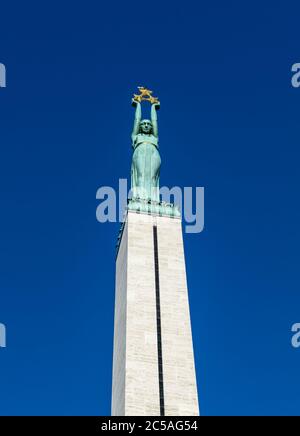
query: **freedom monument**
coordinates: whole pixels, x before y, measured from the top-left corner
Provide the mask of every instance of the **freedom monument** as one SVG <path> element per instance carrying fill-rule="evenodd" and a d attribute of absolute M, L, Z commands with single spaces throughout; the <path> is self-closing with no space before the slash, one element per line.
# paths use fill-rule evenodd
<path fill-rule="evenodd" d="M 139 86 L 139 94 L 134 94 L 132 103 L 135 108 L 135 117 L 132 135 L 132 144 L 133 152 L 131 170 L 131 182 L 132 196 L 129 200 L 126 215 L 119 236 L 117 246 L 116 271 L 113 367 L 112 398 L 112 416 L 197 416 L 199 411 L 189 307 L 180 211 L 175 205 L 159 201 L 159 184 L 161 160 L 159 152 L 157 112 L 160 106 L 158 98 L 152 96 L 152 91 Z M 142 119 L 142 110 L 141 105 L 144 100 L 151 104 L 151 120 Z"/>

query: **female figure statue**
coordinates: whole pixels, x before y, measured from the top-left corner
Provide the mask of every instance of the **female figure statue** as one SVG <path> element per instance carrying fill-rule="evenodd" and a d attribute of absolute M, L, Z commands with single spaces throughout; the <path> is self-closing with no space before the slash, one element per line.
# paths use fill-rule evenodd
<path fill-rule="evenodd" d="M 133 103 L 136 107 L 134 125 L 132 135 L 132 141 L 133 153 L 131 171 L 131 179 L 132 197 L 150 201 L 159 202 L 159 180 L 161 160 L 158 148 L 158 136 L 157 111 L 159 108 L 159 102 L 157 101 L 152 102 L 151 107 L 151 121 L 146 119 L 142 120 L 141 105 L 140 101 L 133 100 Z"/>

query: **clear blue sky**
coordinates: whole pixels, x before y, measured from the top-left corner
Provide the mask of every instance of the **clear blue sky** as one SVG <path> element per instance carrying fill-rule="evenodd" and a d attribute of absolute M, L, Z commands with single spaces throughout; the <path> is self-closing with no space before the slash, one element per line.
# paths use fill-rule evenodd
<path fill-rule="evenodd" d="M 95 2 L 5 3 L 1 5 L 0 60 L 7 68 L 7 89 L 0 89 L 1 158 L 0 164 L 1 213 L 0 220 L 0 321 L 7 326 L 7 349 L 0 349 L 0 414 L 110 414 L 110 404 L 113 325 L 115 245 L 119 224 L 98 224 L 95 218 L 97 188 L 103 185 L 117 186 L 119 178 L 129 177 L 131 155 L 130 138 L 133 115 L 129 100 L 137 85 L 145 85 L 155 90 L 163 103 L 159 115 L 162 164 L 161 181 L 164 185 L 205 186 L 205 232 L 195 235 L 184 235 L 198 385 L 202 414 L 300 414 L 300 349 L 291 348 L 291 324 L 300 321 L 299 232 L 300 212 L 299 198 L 300 180 L 299 122 L 300 90 L 290 87 L 291 65 L 300 61 L 299 40 L 299 2 L 248 2 Z"/>

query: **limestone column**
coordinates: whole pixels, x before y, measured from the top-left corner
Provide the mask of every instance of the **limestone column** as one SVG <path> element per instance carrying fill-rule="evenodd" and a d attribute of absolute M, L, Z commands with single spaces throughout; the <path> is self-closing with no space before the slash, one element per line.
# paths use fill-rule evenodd
<path fill-rule="evenodd" d="M 116 262 L 116 281 L 113 370 L 112 405 L 112 415 L 117 416 L 170 416 L 199 415 L 195 370 L 186 275 L 181 223 L 181 219 L 177 217 L 159 216 L 154 214 L 140 213 L 128 210 L 119 244 Z"/>

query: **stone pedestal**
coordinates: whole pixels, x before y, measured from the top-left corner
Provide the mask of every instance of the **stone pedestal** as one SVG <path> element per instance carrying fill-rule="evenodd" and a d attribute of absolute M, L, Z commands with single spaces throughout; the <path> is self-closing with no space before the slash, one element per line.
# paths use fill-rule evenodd
<path fill-rule="evenodd" d="M 112 400 L 112 416 L 156 416 L 163 415 L 170 416 L 199 415 L 195 370 L 189 310 L 184 253 L 182 236 L 181 219 L 176 217 L 156 216 L 128 211 L 120 238 L 116 263 L 116 282 Z"/>

